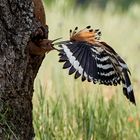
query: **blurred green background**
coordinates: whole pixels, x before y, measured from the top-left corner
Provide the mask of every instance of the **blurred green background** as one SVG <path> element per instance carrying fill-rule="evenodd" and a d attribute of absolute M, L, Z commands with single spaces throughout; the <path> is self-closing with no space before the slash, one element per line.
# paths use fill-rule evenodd
<path fill-rule="evenodd" d="M 140 4 L 140 0 L 63 0 L 46 0 L 44 3 L 46 14 L 46 22 L 49 26 L 49 39 L 54 39 L 62 36 L 64 40 L 69 38 L 69 29 L 72 29 L 77 26 L 81 28 L 91 25 L 94 29 L 99 27 L 102 32 L 101 40 L 106 42 L 115 49 L 118 54 L 126 61 L 131 72 L 131 78 L 136 98 L 137 106 L 135 106 L 126 99 L 122 92 L 122 86 L 110 87 L 98 85 L 94 85 L 91 83 L 86 82 L 82 83 L 80 80 L 74 80 L 73 76 L 68 76 L 68 71 L 62 69 L 62 64 L 58 63 L 58 52 L 53 51 L 46 55 L 34 84 L 34 89 L 35 89 L 33 102 L 34 104 L 34 124 L 36 136 L 36 140 L 140 140 Z"/>
<path fill-rule="evenodd" d="M 107 5 L 111 4 L 115 7 L 113 8 L 118 11 L 119 10 L 125 11 L 129 10 L 129 7 L 130 9 L 133 5 L 140 4 L 140 0 L 72 0 L 68 1 L 64 1 L 69 5 L 71 5 L 76 7 L 81 6 L 86 8 L 87 7 L 90 5 L 91 5 L 95 8 L 99 8 L 100 10 L 104 10 L 109 6 Z M 55 1 L 56 3 L 59 1 L 55 0 L 44 0 L 45 3 L 49 6 L 54 4 Z"/>

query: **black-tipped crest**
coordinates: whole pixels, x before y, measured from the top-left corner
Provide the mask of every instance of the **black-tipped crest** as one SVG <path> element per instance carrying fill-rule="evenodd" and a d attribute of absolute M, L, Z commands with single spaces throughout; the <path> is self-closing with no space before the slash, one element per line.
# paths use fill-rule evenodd
<path fill-rule="evenodd" d="M 101 36 L 101 31 L 100 32 L 99 30 L 98 35 Z"/>
<path fill-rule="evenodd" d="M 70 35 L 70 40 L 73 41 L 83 41 L 87 42 L 91 44 L 93 44 L 100 39 L 101 33 L 99 30 L 99 29 L 94 30 L 94 29 L 91 28 L 91 26 L 87 26 L 87 27 L 77 32 L 78 28 L 79 27 L 75 27 L 75 28 Z"/>
<path fill-rule="evenodd" d="M 90 29 L 89 32 L 93 32 L 93 29 Z"/>
<path fill-rule="evenodd" d="M 75 27 L 75 30 L 78 30 L 78 27 Z"/>
<path fill-rule="evenodd" d="M 95 32 L 98 32 L 99 30 L 100 29 L 95 29 Z"/>
<path fill-rule="evenodd" d="M 91 28 L 91 27 L 90 25 L 85 28 L 89 29 Z"/>

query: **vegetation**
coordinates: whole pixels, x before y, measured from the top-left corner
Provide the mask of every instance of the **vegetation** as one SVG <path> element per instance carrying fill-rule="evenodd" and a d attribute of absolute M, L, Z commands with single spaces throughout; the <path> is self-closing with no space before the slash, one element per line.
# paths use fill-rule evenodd
<path fill-rule="evenodd" d="M 98 9 L 94 9 L 89 6 L 85 11 L 80 8 L 75 9 L 72 5 L 67 4 L 65 0 L 60 0 L 46 8 L 47 25 L 48 23 L 50 30 L 49 38 L 54 39 L 58 37 L 63 37 L 63 39 L 68 39 L 69 35 L 69 29 L 78 26 L 81 28 L 91 24 L 93 28 L 100 28 L 102 32 L 102 39 L 112 46 L 126 61 L 131 71 L 132 75 L 131 77 L 136 97 L 137 106 L 135 106 L 129 102 L 122 93 L 122 86 L 112 87 L 101 86 L 86 82 L 82 83 L 80 80 L 74 80 L 73 76 L 68 76 L 67 70 L 62 70 L 62 64 L 58 63 L 58 59 L 57 52 L 52 52 L 46 55 L 46 57 L 41 67 L 35 82 L 34 105 L 34 124 L 36 136 L 36 140 L 132 140 L 136 140 L 140 139 L 140 75 L 139 71 L 140 67 L 139 61 L 140 55 L 140 16 L 139 11 L 140 7 L 138 5 L 134 5 L 124 14 L 115 12 L 111 9 L 111 5 L 103 12 Z"/>
<path fill-rule="evenodd" d="M 108 4 L 112 4 L 113 5 L 115 10 L 119 10 L 127 12 L 126 11 L 130 8 L 132 8 L 130 7 L 136 4 L 140 4 L 140 0 L 115 0 L 117 1 L 113 0 L 72 0 L 70 1 L 66 1 L 66 4 L 67 2 L 70 6 L 71 4 L 77 6 L 75 7 L 79 6 L 88 7 L 86 6 L 92 5 L 93 7 L 100 8 L 100 10 L 105 10 L 108 6 Z M 43 0 L 45 1 L 47 5 L 54 5 L 55 2 L 57 2 L 57 0 Z"/>

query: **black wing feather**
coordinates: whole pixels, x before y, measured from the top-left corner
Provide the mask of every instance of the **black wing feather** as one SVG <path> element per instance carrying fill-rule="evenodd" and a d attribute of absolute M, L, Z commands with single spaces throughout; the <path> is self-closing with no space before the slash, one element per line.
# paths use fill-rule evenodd
<path fill-rule="evenodd" d="M 59 62 L 65 62 L 63 66 L 63 68 L 69 68 L 69 75 L 75 73 L 74 78 L 76 79 L 80 77 L 81 75 L 81 80 L 83 81 L 87 80 L 89 81 L 93 81 L 93 83 L 96 83 L 108 85 L 113 85 L 115 86 L 121 82 L 122 82 L 123 86 L 123 92 L 126 97 L 133 103 L 136 104 L 134 94 L 128 74 L 129 70 L 127 67 L 126 63 L 124 61 L 110 46 L 103 42 L 101 42 L 100 46 L 99 44 L 95 44 L 93 45 L 86 42 L 82 42 L 74 41 L 72 42 L 70 41 L 68 42 L 61 45 L 61 49 L 59 54 L 60 58 Z M 64 49 L 63 45 L 67 48 Z M 102 46 L 105 45 L 103 49 Z"/>
<path fill-rule="evenodd" d="M 72 65 L 69 70 L 69 75 L 73 74 L 76 70 Z"/>

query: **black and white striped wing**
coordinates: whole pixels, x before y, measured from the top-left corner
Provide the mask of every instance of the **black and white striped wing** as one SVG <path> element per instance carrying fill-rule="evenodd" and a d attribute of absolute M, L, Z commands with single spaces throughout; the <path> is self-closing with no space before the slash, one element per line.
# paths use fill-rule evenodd
<path fill-rule="evenodd" d="M 115 85 L 115 86 L 121 82 L 122 82 L 123 86 L 123 92 L 126 97 L 133 103 L 136 104 L 133 90 L 130 79 L 128 73 L 129 72 L 130 74 L 130 72 L 126 64 L 122 58 L 109 46 L 105 43 L 104 42 L 100 42 L 100 44 L 96 44 L 92 45 L 88 43 L 79 41 L 73 42 L 69 41 L 66 43 L 64 43 L 58 46 L 62 48 L 59 51 L 59 55 L 60 57 L 59 62 L 63 62 L 64 63 L 63 68 L 69 70 L 69 75 L 75 73 L 75 79 L 79 78 L 81 76 L 82 81 L 86 80 L 90 82 L 102 84 L 109 85 Z"/>
<path fill-rule="evenodd" d="M 117 85 L 121 80 L 121 76 L 115 69 L 113 64 L 105 50 L 100 47 L 95 45 L 95 46 L 85 42 L 69 42 L 59 45 L 61 47 L 59 55 L 60 57 L 59 62 L 64 62 L 63 68 L 65 69 L 68 68 L 69 70 L 69 74 L 71 74 L 75 73 L 75 79 L 80 77 L 80 76 L 82 77 L 82 81 L 86 80 L 91 81 L 94 83 L 98 83 L 108 85 Z"/>
<path fill-rule="evenodd" d="M 128 99 L 133 103 L 136 105 L 134 94 L 134 92 L 132 86 L 131 81 L 129 77 L 129 74 L 131 74 L 129 69 L 128 68 L 128 67 L 124 60 L 115 52 L 113 48 L 112 48 L 107 44 L 104 42 L 99 42 L 102 44 L 106 47 L 106 52 L 109 54 L 107 55 L 111 57 L 109 58 L 113 60 L 111 61 L 116 61 L 115 63 L 115 67 L 119 68 L 118 69 L 119 72 L 120 70 L 121 78 L 122 76 L 121 80 L 123 87 L 123 92 L 124 94 L 127 98 Z"/>

